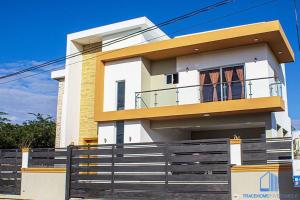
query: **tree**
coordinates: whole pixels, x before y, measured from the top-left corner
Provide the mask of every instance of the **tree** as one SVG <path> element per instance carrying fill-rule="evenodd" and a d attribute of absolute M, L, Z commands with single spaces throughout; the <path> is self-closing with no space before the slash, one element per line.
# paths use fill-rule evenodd
<path fill-rule="evenodd" d="M 25 148 L 23 147 L 39 148 L 54 147 L 55 141 L 55 129 L 56 125 L 55 122 L 51 116 L 47 116 L 45 117 L 41 114 L 37 114 L 29 113 L 35 117 L 33 120 L 28 120 L 24 122 L 21 125 L 17 124 L 12 124 L 5 116 L 8 114 L 1 112 L 0 115 L 0 149 L 7 148 Z"/>

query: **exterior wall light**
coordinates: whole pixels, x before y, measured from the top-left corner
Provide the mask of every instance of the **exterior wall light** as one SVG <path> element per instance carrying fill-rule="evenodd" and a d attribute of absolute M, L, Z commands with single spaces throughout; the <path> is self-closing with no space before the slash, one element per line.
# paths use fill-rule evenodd
<path fill-rule="evenodd" d="M 104 139 L 104 143 L 107 143 L 107 139 L 105 137 Z"/>

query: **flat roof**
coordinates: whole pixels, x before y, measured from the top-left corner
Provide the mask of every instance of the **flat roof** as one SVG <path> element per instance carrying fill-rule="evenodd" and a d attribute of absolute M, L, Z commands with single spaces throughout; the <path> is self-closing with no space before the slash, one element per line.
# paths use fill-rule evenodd
<path fill-rule="evenodd" d="M 180 56 L 224 49 L 261 43 L 267 43 L 277 59 L 281 63 L 293 62 L 295 59 L 293 50 L 281 26 L 280 22 L 277 20 L 275 21 L 265 22 L 233 27 L 204 32 L 175 38 L 146 44 L 132 46 L 116 50 L 108 51 L 100 53 L 100 60 L 104 62 L 117 60 L 140 56 L 153 60 L 157 60 Z"/>
<path fill-rule="evenodd" d="M 99 42 L 101 41 L 103 36 L 111 35 L 117 33 L 130 30 L 139 28 L 144 29 L 155 26 L 147 17 L 138 17 L 140 18 L 136 18 L 111 24 L 98 27 L 85 30 L 73 33 L 68 34 L 67 36 L 67 40 L 72 41 L 74 41 L 80 44 L 88 44 L 92 43 Z M 161 36 L 162 36 L 160 40 L 166 39 L 170 39 L 161 29 L 158 28 L 153 30 L 152 29 L 151 33 L 144 33 L 146 34 L 150 34 L 156 36 L 154 37 Z"/>

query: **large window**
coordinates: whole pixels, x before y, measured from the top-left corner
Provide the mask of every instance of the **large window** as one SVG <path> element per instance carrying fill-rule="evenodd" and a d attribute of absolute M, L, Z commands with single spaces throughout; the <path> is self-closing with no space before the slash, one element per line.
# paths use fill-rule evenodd
<path fill-rule="evenodd" d="M 229 100 L 245 98 L 245 94 L 244 92 L 245 88 L 244 84 L 244 67 L 241 65 L 237 66 L 229 67 L 223 67 L 211 70 L 203 71 L 200 72 L 200 92 L 201 102 L 208 102 L 224 100 Z"/>
<path fill-rule="evenodd" d="M 124 110 L 125 108 L 125 81 L 117 81 L 117 110 Z"/>

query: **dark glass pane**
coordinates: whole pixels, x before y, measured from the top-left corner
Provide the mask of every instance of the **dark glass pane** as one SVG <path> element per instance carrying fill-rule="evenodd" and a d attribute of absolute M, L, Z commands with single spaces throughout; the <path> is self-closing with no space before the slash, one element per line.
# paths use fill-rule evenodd
<path fill-rule="evenodd" d="M 218 70 L 210 70 L 203 72 L 207 75 L 205 75 L 205 79 L 203 89 L 203 102 L 212 102 L 213 100 L 213 95 L 214 89 L 210 76 L 209 72 L 214 71 L 220 71 Z M 220 102 L 221 98 L 221 93 L 220 78 L 220 74 L 219 76 L 218 83 L 216 87 L 217 91 L 218 99 Z"/>
<path fill-rule="evenodd" d="M 119 81 L 121 82 L 117 82 L 117 110 L 124 110 L 125 106 L 125 81 Z"/>
<path fill-rule="evenodd" d="M 124 121 L 117 121 L 116 124 L 116 143 L 119 144 L 123 144 L 124 142 Z"/>
<path fill-rule="evenodd" d="M 171 75 L 166 75 L 166 83 L 168 84 L 172 84 L 172 75 L 170 74 Z"/>
<path fill-rule="evenodd" d="M 243 91 L 242 85 L 237 75 L 236 68 L 243 68 L 243 66 L 240 66 L 236 67 L 229 67 L 233 70 L 232 79 L 231 87 L 232 91 L 232 99 L 241 99 L 242 93 L 242 89 Z M 229 69 L 228 68 L 224 68 L 222 71 L 223 80 L 224 86 L 224 99 L 228 100 L 229 91 L 229 87 L 227 83 L 225 73 L 225 69 Z"/>
<path fill-rule="evenodd" d="M 177 84 L 179 81 L 178 73 L 174 74 L 173 75 L 173 84 Z"/>

